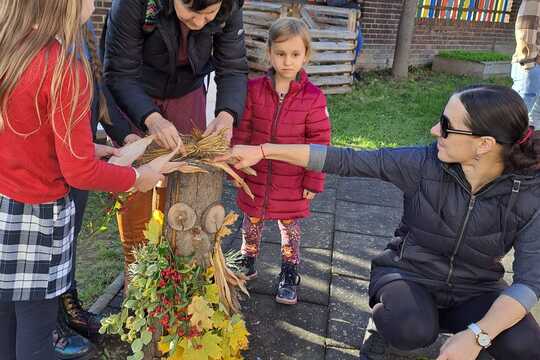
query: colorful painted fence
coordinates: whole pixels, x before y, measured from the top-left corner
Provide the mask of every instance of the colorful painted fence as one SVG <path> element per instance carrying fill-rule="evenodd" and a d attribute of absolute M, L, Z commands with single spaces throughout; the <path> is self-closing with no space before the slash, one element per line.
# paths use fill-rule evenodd
<path fill-rule="evenodd" d="M 484 22 L 489 22 L 508 23 L 510 20 L 510 16 L 513 0 L 419 0 L 417 18 L 442 19 Z"/>

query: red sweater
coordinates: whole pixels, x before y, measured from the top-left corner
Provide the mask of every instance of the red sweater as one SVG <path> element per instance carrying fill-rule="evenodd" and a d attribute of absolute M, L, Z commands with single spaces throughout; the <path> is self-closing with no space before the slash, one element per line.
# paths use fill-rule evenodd
<path fill-rule="evenodd" d="M 87 105 L 90 94 L 86 77 L 81 67 L 66 70 L 65 84 L 58 95 L 54 119 L 57 136 L 54 131 L 51 114 L 51 85 L 54 67 L 59 54 L 60 46 L 55 42 L 40 51 L 25 71 L 9 99 L 6 107 L 7 121 L 4 117 L 4 129 L 0 131 L 0 193 L 19 202 L 34 204 L 54 201 L 66 195 L 70 186 L 85 190 L 95 190 L 117 192 L 126 191 L 135 184 L 135 173 L 132 168 L 115 166 L 96 159 L 90 124 L 90 113 Z M 66 132 L 66 125 L 74 95 L 74 91 L 68 80 L 74 76 L 75 71 L 79 72 L 80 97 L 75 113 L 75 118 L 83 117 L 71 130 L 71 149 L 64 139 Z"/>

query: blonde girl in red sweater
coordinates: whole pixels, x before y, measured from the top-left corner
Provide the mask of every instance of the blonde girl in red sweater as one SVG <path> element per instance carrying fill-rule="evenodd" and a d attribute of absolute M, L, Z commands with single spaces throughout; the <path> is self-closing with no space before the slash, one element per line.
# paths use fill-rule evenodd
<path fill-rule="evenodd" d="M 69 288 L 71 282 L 72 248 L 74 225 L 74 205 L 68 193 L 71 186 L 83 189 L 122 192 L 132 188 L 146 192 L 162 179 L 162 175 L 147 167 L 135 168 L 114 166 L 97 159 L 90 128 L 90 103 L 92 96 L 92 82 L 87 61 L 82 51 L 82 23 L 86 22 L 93 11 L 93 0 L 10 0 L 0 2 L 0 165 L 2 169 L 0 173 L 0 345 L 2 359 L 41 360 L 54 359 L 52 343 L 52 331 L 55 327 L 59 296 Z"/>

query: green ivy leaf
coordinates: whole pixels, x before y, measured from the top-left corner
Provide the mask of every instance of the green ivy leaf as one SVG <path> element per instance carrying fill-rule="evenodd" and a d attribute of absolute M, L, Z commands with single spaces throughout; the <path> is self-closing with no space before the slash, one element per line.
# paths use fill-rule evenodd
<path fill-rule="evenodd" d="M 124 303 L 124 307 L 126 307 L 128 309 L 134 309 L 137 303 L 135 300 L 131 299 L 132 300 L 128 300 Z"/>
<path fill-rule="evenodd" d="M 142 350 L 143 346 L 143 341 L 142 343 L 141 339 L 135 339 L 131 345 L 131 348 L 134 353 L 134 355 Z"/>
<path fill-rule="evenodd" d="M 134 352 L 134 354 L 130 356 L 127 357 L 126 360 L 142 360 L 144 357 L 144 353 L 141 351 L 136 351 L 138 352 Z"/>
<path fill-rule="evenodd" d="M 152 340 L 152 334 L 150 331 L 146 330 L 141 333 L 141 339 L 144 345 L 148 345 Z"/>

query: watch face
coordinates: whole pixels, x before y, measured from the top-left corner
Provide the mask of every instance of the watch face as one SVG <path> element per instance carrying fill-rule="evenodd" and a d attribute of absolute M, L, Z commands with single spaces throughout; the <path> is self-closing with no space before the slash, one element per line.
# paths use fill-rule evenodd
<path fill-rule="evenodd" d="M 486 334 L 482 333 L 478 335 L 478 342 L 480 346 L 485 347 L 489 346 L 491 343 L 491 341 L 490 337 Z"/>

